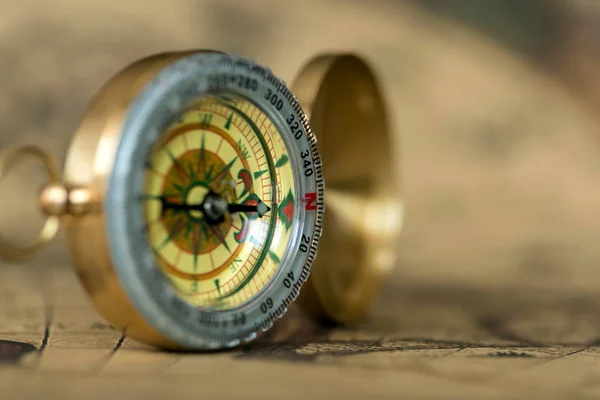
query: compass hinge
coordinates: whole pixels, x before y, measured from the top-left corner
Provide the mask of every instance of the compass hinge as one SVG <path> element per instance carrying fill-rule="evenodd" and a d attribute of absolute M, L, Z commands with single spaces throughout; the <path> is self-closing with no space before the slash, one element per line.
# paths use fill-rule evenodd
<path fill-rule="evenodd" d="M 100 203 L 89 188 L 78 186 L 67 186 L 63 184 L 49 184 L 42 189 L 39 202 L 40 207 L 45 214 L 55 216 L 68 215 L 81 215 L 100 211 Z"/>

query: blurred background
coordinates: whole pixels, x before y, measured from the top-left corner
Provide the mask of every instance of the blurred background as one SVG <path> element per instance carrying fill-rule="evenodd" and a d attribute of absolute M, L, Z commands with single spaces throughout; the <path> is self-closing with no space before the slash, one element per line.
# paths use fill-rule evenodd
<path fill-rule="evenodd" d="M 526 341 L 563 343 L 595 341 L 600 333 L 600 122 L 600 2 L 580 0 L 398 0 L 208 1 L 174 0 L 168 1 L 0 0 L 0 148 L 23 143 L 39 144 L 62 161 L 89 99 L 109 77 L 134 60 L 156 52 L 194 48 L 210 48 L 245 56 L 267 65 L 289 84 L 311 56 L 324 51 L 354 51 L 366 56 L 379 75 L 395 135 L 395 155 L 401 159 L 406 218 L 399 250 L 401 259 L 364 326 L 382 327 L 446 338 L 476 336 L 483 331 L 494 331 L 498 336 Z M 67 244 L 62 236 L 40 257 L 23 267 L 5 265 L 0 274 L 0 284 L 8 300 L 15 294 L 15 280 L 30 288 L 34 304 L 40 291 L 59 293 L 64 304 L 87 302 L 72 274 Z M 16 240 L 31 238 L 40 224 L 34 195 L 44 179 L 35 168 L 21 167 L 3 181 L 0 199 L 0 228 Z M 15 323 L 8 311 L 0 321 L 0 331 Z"/>

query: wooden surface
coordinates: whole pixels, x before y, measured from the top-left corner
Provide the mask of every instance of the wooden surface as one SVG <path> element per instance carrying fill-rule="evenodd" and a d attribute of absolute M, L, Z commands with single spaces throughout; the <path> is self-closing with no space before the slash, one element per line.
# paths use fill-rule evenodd
<path fill-rule="evenodd" d="M 17 267 L 5 267 L 0 287 L 0 338 L 33 344 L 36 348 L 17 357 L 9 344 L 0 342 L 0 391 L 3 399 L 128 398 L 167 398 L 195 396 L 206 398 L 451 398 L 462 399 L 553 398 L 596 398 L 600 393 L 600 350 L 589 343 L 554 344 L 533 342 L 513 336 L 500 325 L 492 322 L 476 323 L 463 313 L 450 309 L 441 311 L 421 306 L 417 313 L 395 295 L 386 299 L 388 303 L 358 327 L 330 329 L 316 327 L 296 311 L 280 323 L 270 335 L 249 346 L 229 352 L 196 355 L 159 352 L 124 338 L 104 323 L 95 313 L 69 270 L 51 267 L 46 273 L 46 302 L 31 279 L 32 271 Z"/>
<path fill-rule="evenodd" d="M 294 2 L 176 1 L 5 1 L 0 5 L 0 146 L 35 142 L 63 159 L 70 139 L 88 100 L 105 80 L 126 64 L 149 53 L 182 48 L 213 48 L 244 55 L 266 64 L 287 81 L 291 81 L 304 62 L 318 52 L 352 50 L 367 56 L 377 70 L 388 100 L 396 151 L 402 168 L 407 220 L 399 249 L 400 261 L 368 318 L 357 327 L 329 330 L 316 327 L 296 313 L 261 342 L 240 350 L 206 355 L 187 355 L 157 352 L 130 341 L 106 325 L 91 308 L 71 270 L 68 252 L 62 237 L 37 258 L 24 265 L 0 264 L 0 339 L 32 344 L 36 349 L 18 358 L 12 345 L 0 344 L 0 398 L 153 398 L 195 396 L 206 398 L 367 398 L 596 398 L 599 394 L 600 283 L 598 238 L 600 234 L 600 155 L 595 100 L 572 84 L 579 64 L 592 71 L 594 57 L 586 52 L 584 33 L 576 32 L 558 42 L 578 43 L 566 52 L 546 55 L 555 62 L 546 65 L 450 20 L 399 1 Z M 30 237 L 39 224 L 33 195 L 41 182 L 33 169 L 21 168 L 2 182 L 0 229 L 18 240 Z M 586 88 L 595 80 L 589 73 L 585 76 Z"/>

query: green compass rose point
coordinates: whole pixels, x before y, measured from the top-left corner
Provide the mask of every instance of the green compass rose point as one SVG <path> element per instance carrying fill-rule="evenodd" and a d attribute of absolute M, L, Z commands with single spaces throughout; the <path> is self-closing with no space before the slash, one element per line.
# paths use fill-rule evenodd
<path fill-rule="evenodd" d="M 280 159 L 275 163 L 275 168 L 280 168 L 288 163 L 289 159 L 287 155 L 283 154 Z"/>
<path fill-rule="evenodd" d="M 228 117 L 224 126 L 225 129 L 228 130 L 230 129 L 232 121 L 233 115 L 233 113 L 230 113 Z"/>

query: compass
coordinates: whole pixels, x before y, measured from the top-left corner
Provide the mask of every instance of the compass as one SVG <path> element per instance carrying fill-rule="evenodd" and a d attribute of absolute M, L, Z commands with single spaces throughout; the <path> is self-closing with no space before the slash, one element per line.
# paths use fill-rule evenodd
<path fill-rule="evenodd" d="M 36 157 L 47 169 L 50 181 L 40 194 L 40 205 L 48 219 L 36 243 L 20 249 L 0 237 L 0 254 L 4 259 L 19 260 L 38 250 L 54 236 L 60 223 L 65 227 L 77 274 L 100 314 L 129 337 L 160 347 L 199 350 L 227 348 L 249 341 L 270 328 L 275 320 L 284 315 L 308 278 L 321 235 L 325 204 L 321 156 L 305 108 L 317 117 L 319 106 L 311 103 L 310 84 L 301 86 L 299 98 L 267 68 L 243 58 L 211 50 L 160 54 L 137 61 L 110 79 L 93 99 L 70 146 L 62 178 L 50 157 L 35 147 L 22 147 L 5 152 L 0 159 L 0 177 L 22 157 Z M 307 290 L 335 321 L 346 322 L 347 318 L 338 318 L 325 294 L 330 281 L 348 275 L 347 270 L 365 271 L 346 260 L 340 269 L 325 267 L 319 282 Z M 344 76 L 348 88 L 366 80 Z M 367 124 L 374 115 L 368 108 L 361 111 Z M 367 91 L 356 98 L 364 103 L 373 94 Z M 343 291 L 328 295 L 345 303 Z M 368 288 L 373 286 L 364 274 L 358 274 Z M 349 106 L 344 110 L 356 114 L 347 120 L 362 118 Z M 361 302 L 368 305 L 373 294 L 369 291 Z M 357 207 L 355 215 L 363 219 L 364 208 Z M 366 152 L 362 154 L 378 160 L 383 156 Z M 358 57 L 339 64 L 352 66 Z M 336 253 L 343 247 L 329 246 Z M 361 62 L 353 67 L 367 68 Z M 301 302 L 309 312 L 312 306 Z M 376 184 L 373 193 L 381 194 Z"/>

